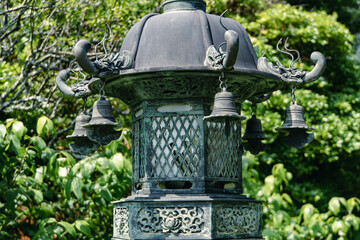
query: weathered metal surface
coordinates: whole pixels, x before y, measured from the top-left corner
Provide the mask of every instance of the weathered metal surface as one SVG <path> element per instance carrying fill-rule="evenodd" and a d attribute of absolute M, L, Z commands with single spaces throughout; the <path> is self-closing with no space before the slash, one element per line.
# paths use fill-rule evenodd
<path fill-rule="evenodd" d="M 83 80 L 80 82 L 71 86 L 71 87 L 66 84 L 66 81 L 70 78 L 70 74 L 69 70 L 61 70 L 58 74 L 56 78 L 56 82 L 57 86 L 59 89 L 64 95 L 73 97 L 78 98 L 84 98 L 89 96 L 93 94 L 88 88 L 89 80 Z"/>
<path fill-rule="evenodd" d="M 215 223 L 214 225 L 216 238 L 223 239 L 231 239 L 253 237 L 261 237 L 261 204 L 255 203 L 250 202 L 246 204 L 232 203 L 225 203 L 220 204 L 216 204 L 213 210 L 215 213 Z"/>
<path fill-rule="evenodd" d="M 162 5 L 164 13 L 173 11 L 196 10 L 200 10 L 205 11 L 206 9 L 206 3 L 202 0 L 181 0 L 183 1 L 175 0 L 166 0 Z"/>
<path fill-rule="evenodd" d="M 295 102 L 292 102 L 290 106 L 286 108 L 286 113 L 285 120 L 282 126 L 275 129 L 278 131 L 284 131 L 284 132 L 288 131 L 292 129 L 303 129 L 307 131 L 309 131 L 314 130 L 306 125 L 303 112 L 303 107 L 299 105 Z"/>
<path fill-rule="evenodd" d="M 181 196 L 177 195 L 158 195 L 131 197 L 114 203 L 114 234 L 113 239 L 169 239 L 184 240 L 195 239 L 199 240 L 212 239 L 262 239 L 261 234 L 261 202 L 243 196 L 214 194 L 210 195 L 199 195 L 195 196 L 185 195 Z"/>
<path fill-rule="evenodd" d="M 203 122 L 203 116 L 210 111 L 210 106 L 199 99 L 177 99 L 179 100 L 145 101 L 136 108 L 132 109 L 133 115 L 132 125 L 133 129 L 133 193 L 139 194 L 160 193 L 191 193 L 195 194 L 209 192 L 232 193 L 242 193 L 241 164 L 242 147 L 241 142 L 241 124 L 233 121 L 227 122 Z"/>
<path fill-rule="evenodd" d="M 289 145 L 298 149 L 301 149 L 306 144 L 312 141 L 314 137 L 314 133 L 306 133 L 314 129 L 308 127 L 305 121 L 303 113 L 303 108 L 295 102 L 290 103 L 292 104 L 286 109 L 286 115 L 284 123 L 281 127 L 276 128 L 277 131 L 282 132 L 290 133 L 288 136 L 284 137 L 284 142 Z"/>
<path fill-rule="evenodd" d="M 201 99 L 188 100 L 180 100 L 146 101 L 133 110 L 132 127 L 133 125 L 133 167 L 134 171 L 133 178 L 133 188 L 134 192 L 143 194 L 151 192 L 155 193 L 180 192 L 204 192 L 203 182 L 204 174 L 204 163 L 202 160 L 204 155 L 203 118 L 204 105 Z"/>
<path fill-rule="evenodd" d="M 123 65 L 119 68 L 114 68 L 113 64 L 106 64 L 107 68 L 100 67 L 105 64 L 91 63 L 85 55 L 88 48 L 88 43 L 82 42 L 76 47 L 77 59 L 83 69 L 106 81 L 105 93 L 109 96 L 120 97 L 128 104 L 137 104 L 144 99 L 153 99 L 161 94 L 166 98 L 207 97 L 216 91 L 215 84 L 218 74 L 214 69 L 225 70 L 233 69 L 228 76 L 230 83 L 230 89 L 239 103 L 250 97 L 268 93 L 281 88 L 283 83 L 276 74 L 259 71 L 257 67 L 257 57 L 245 29 L 237 22 L 231 19 L 204 13 L 205 2 L 201 1 L 170 1 L 163 4 L 166 9 L 164 14 L 151 14 L 147 15 L 131 28 L 123 42 L 120 52 L 126 52 L 131 53 L 132 64 Z M 97 80 L 93 79 L 89 87 L 94 93 L 98 93 L 98 85 Z M 227 44 L 224 52 L 221 47 L 225 40 Z"/>
<path fill-rule="evenodd" d="M 235 102 L 233 94 L 231 92 L 227 92 L 224 88 L 222 91 L 217 93 L 215 96 L 214 104 L 212 112 L 209 116 L 205 116 L 203 120 L 210 121 L 218 122 L 235 121 L 240 121 L 246 119 L 246 117 L 241 115 L 237 113 L 235 106 Z"/>
<path fill-rule="evenodd" d="M 95 76 L 104 78 L 109 76 L 118 75 L 120 70 L 132 68 L 134 63 L 134 58 L 132 52 L 125 50 L 118 52 L 120 53 L 112 54 L 108 58 L 103 58 L 92 63 L 87 56 L 87 52 L 91 49 L 91 44 L 88 40 L 82 39 L 76 43 L 73 49 L 73 53 L 78 63 L 82 69 L 86 72 Z"/>
<path fill-rule="evenodd" d="M 256 155 L 258 154 L 266 149 L 266 144 L 261 143 L 261 141 L 269 138 L 264 135 L 262 128 L 261 121 L 261 120 L 256 118 L 256 115 L 253 114 L 251 118 L 247 120 L 245 131 L 245 132 L 242 138 L 244 143 L 243 143 L 245 150 L 249 151 L 251 154 Z"/>
<path fill-rule="evenodd" d="M 210 66 L 211 69 L 216 70 L 231 70 L 233 67 L 237 59 L 239 44 L 239 37 L 238 33 L 232 30 L 227 30 L 224 35 L 225 42 L 227 47 L 225 52 L 222 51 L 221 46 L 218 47 L 218 49 L 214 46 L 212 45 L 207 49 L 206 54 L 205 61 L 205 65 Z"/>
<path fill-rule="evenodd" d="M 257 139 L 262 140 L 267 139 L 269 138 L 264 135 L 262 128 L 261 120 L 256 118 L 256 115 L 251 115 L 253 116 L 249 119 L 247 121 L 244 136 L 243 134 L 243 138 L 244 140 L 253 139 Z"/>
<path fill-rule="evenodd" d="M 216 122 L 206 121 L 205 142 L 205 174 L 206 178 L 205 185 L 207 192 L 234 193 L 242 194 L 242 156 L 243 152 L 241 140 L 241 122 Z"/>
<path fill-rule="evenodd" d="M 111 103 L 103 98 L 105 97 L 100 97 L 100 99 L 96 101 L 93 106 L 93 110 L 91 120 L 87 123 L 82 126 L 87 129 L 87 134 L 90 140 L 97 142 L 102 145 L 107 145 L 112 141 L 117 139 L 121 136 L 122 132 L 114 129 L 116 126 L 120 126 L 116 122 L 113 115 Z"/>
<path fill-rule="evenodd" d="M 296 50 L 292 50 L 287 48 L 287 41 L 286 39 L 284 47 L 286 51 L 280 50 L 278 47 L 282 40 L 281 38 L 276 48 L 281 52 L 287 54 L 291 56 L 292 60 L 288 68 L 284 67 L 280 62 L 281 61 L 276 61 L 277 67 L 272 63 L 267 61 L 266 57 L 261 57 L 258 61 L 258 69 L 262 71 L 271 73 L 279 77 L 286 83 L 290 85 L 303 85 L 312 82 L 316 80 L 321 76 L 324 71 L 326 67 L 326 59 L 321 53 L 316 51 L 311 54 L 310 59 L 315 63 L 315 67 L 313 68 L 311 72 L 304 72 L 306 71 L 296 69 L 293 65 L 300 57 L 300 53 Z M 295 61 L 293 55 L 289 52 L 297 52 L 298 56 Z"/>
<path fill-rule="evenodd" d="M 146 72 L 140 72 L 136 73 L 130 70 L 122 72 L 121 77 L 108 80 L 104 88 L 105 95 L 120 98 L 127 104 L 131 106 L 137 105 L 144 100 L 158 99 L 160 95 L 162 99 L 193 98 L 201 98 L 206 99 L 210 104 L 213 100 L 213 96 L 218 92 L 218 84 L 220 72 L 216 72 L 207 70 L 192 70 L 186 71 L 180 70 L 176 71 Z M 255 95 L 260 95 L 280 89 L 283 85 L 283 83 L 269 74 L 261 74 L 256 70 L 247 73 L 231 71 L 226 74 L 228 81 L 228 91 L 233 93 L 236 103 L 240 103 Z M 90 82 L 89 87 L 94 93 L 99 91 L 99 83 L 102 85 L 101 79 L 95 79 Z"/>
<path fill-rule="evenodd" d="M 67 138 L 73 140 L 71 141 L 75 141 L 73 143 L 69 144 L 71 151 L 82 154 L 82 155 L 86 155 L 97 149 L 99 146 L 99 144 L 93 141 L 88 138 L 87 131 L 83 126 L 85 124 L 89 122 L 91 117 L 83 112 L 79 114 L 76 119 L 74 132 L 70 135 L 67 136 Z"/>

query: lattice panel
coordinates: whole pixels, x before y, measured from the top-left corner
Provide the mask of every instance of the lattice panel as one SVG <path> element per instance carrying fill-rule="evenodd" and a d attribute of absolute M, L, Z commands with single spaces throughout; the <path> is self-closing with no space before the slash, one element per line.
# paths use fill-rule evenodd
<path fill-rule="evenodd" d="M 151 125 L 152 131 L 150 140 L 152 149 L 151 164 L 152 168 L 151 177 L 194 177 L 198 176 L 198 168 L 200 155 L 199 151 L 200 139 L 200 129 L 198 119 L 195 115 L 184 115 L 182 116 L 160 116 L 151 118 Z"/>
<path fill-rule="evenodd" d="M 207 137 L 206 141 L 207 145 L 207 176 L 210 177 L 238 178 L 241 178 L 241 156 L 242 152 L 241 147 L 241 123 L 237 123 L 233 122 L 229 123 L 217 122 L 207 122 Z"/>

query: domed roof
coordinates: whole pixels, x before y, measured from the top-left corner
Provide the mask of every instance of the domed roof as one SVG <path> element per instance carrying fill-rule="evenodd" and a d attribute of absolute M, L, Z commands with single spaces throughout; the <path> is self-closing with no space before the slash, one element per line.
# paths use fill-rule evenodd
<path fill-rule="evenodd" d="M 267 93 L 281 88 L 282 84 L 278 76 L 257 69 L 257 57 L 247 33 L 240 23 L 232 19 L 205 13 L 206 3 L 201 0 L 168 0 L 163 5 L 164 12 L 162 14 L 152 13 L 145 16 L 130 29 L 123 42 L 120 52 L 132 57 L 128 68 L 120 70 L 117 76 L 107 78 L 105 89 L 106 95 L 119 98 L 129 105 L 134 105 L 144 100 L 156 99 L 160 96 L 167 99 L 186 98 L 201 98 L 212 101 L 214 94 L 218 91 L 220 71 L 224 71 L 226 56 L 225 52 L 230 44 L 225 44 L 225 33 L 231 32 L 238 35 L 239 42 L 231 45 L 238 48 L 236 62 L 234 58 L 230 61 L 235 64 L 226 69 L 225 73 L 228 80 L 229 91 L 233 93 L 237 102 L 241 102 L 250 97 Z M 93 80 L 88 87 L 94 92 L 98 92 L 99 81 Z M 221 62 L 217 61 L 220 55 Z"/>
<path fill-rule="evenodd" d="M 144 17 L 136 24 L 131 28 L 124 40 L 121 51 L 126 50 L 131 52 L 135 60 L 134 71 L 145 71 L 177 69 L 210 69 L 204 63 L 208 48 L 213 45 L 217 47 L 224 42 L 224 34 L 226 30 L 220 23 L 220 16 L 205 13 L 201 3 L 206 4 L 202 1 L 167 1 L 164 5 L 164 14 L 149 14 Z M 230 18 L 222 18 L 223 25 L 228 29 L 236 31 L 239 36 L 239 49 L 237 59 L 233 69 L 240 71 L 257 70 L 257 57 L 254 50 L 247 33 L 240 23 Z"/>

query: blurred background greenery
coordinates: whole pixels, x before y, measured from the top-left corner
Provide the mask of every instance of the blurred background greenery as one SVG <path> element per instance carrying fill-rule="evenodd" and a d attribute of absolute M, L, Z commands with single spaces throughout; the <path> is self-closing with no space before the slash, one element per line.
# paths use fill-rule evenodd
<path fill-rule="evenodd" d="M 0 239 L 110 239 L 112 235 L 112 201 L 121 199 L 130 193 L 131 179 L 131 138 L 129 108 L 118 99 L 111 99 L 118 121 L 123 124 L 123 136 L 83 159 L 69 153 L 65 136 L 71 134 L 75 118 L 82 108 L 81 100 L 64 97 L 55 87 L 55 77 L 59 70 L 67 68 L 73 57 L 71 53 L 72 47 L 80 39 L 87 39 L 94 44 L 100 42 L 104 34 L 104 24 L 109 23 L 114 36 L 105 45 L 112 52 L 118 51 L 124 37 L 131 26 L 147 13 L 160 11 L 161 0 L 108 0 L 104 1 L 64 0 L 5 0 L 0 3 L 0 234 Z M 313 66 L 309 59 L 311 52 L 320 51 L 326 56 L 328 66 L 323 76 L 317 81 L 296 91 L 298 103 L 304 107 L 306 122 L 315 129 L 315 140 L 300 151 L 284 144 L 274 128 L 281 125 L 285 110 L 291 101 L 290 88 L 275 92 L 272 98 L 258 106 L 258 117 L 262 120 L 264 131 L 270 138 L 266 152 L 256 156 L 246 153 L 243 159 L 244 190 L 247 195 L 263 201 L 263 235 L 267 239 L 360 239 L 360 110 L 360 47 L 360 2 L 356 0 L 332 0 L 322 1 L 300 0 L 207 0 L 207 12 L 219 15 L 225 10 L 230 9 L 226 16 L 238 20 L 248 32 L 258 54 L 287 63 L 289 59 L 277 52 L 275 47 L 280 38 L 289 37 L 289 47 L 300 51 L 301 59 L 295 67 L 309 71 Z M 250 103 L 244 102 L 242 115 L 250 116 Z M 95 98 L 87 102 L 90 107 Z"/>

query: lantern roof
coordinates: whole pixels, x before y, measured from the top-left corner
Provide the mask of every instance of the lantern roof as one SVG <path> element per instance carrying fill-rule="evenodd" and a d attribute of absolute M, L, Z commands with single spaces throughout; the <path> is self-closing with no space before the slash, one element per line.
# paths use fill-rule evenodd
<path fill-rule="evenodd" d="M 102 85 L 106 95 L 119 98 L 131 106 L 145 100 L 158 99 L 159 95 L 166 99 L 189 98 L 200 98 L 211 101 L 213 95 L 217 92 L 219 75 L 223 76 L 229 88 L 238 103 L 242 102 L 247 99 L 259 98 L 281 88 L 284 84 L 291 85 L 301 85 L 314 81 L 321 76 L 326 64 L 324 56 L 318 52 L 313 52 L 310 58 L 317 64 L 310 73 L 293 68 L 293 61 L 287 69 L 280 62 L 276 62 L 277 66 L 267 61 L 266 57 L 257 58 L 256 54 L 246 31 L 241 24 L 232 19 L 206 13 L 206 3 L 201 0 L 168 0 L 163 3 L 163 14 L 152 13 L 145 16 L 130 29 L 122 44 L 120 51 L 93 62 L 89 60 L 87 53 L 91 48 L 91 43 L 86 40 L 81 40 L 76 43 L 73 50 L 76 60 L 82 69 L 93 76 L 90 83 L 85 82 L 74 88 L 66 85 L 65 81 L 70 75 L 69 70 L 60 71 L 57 78 L 58 87 L 68 96 L 83 97 L 98 93 Z"/>
<path fill-rule="evenodd" d="M 241 102 L 251 96 L 264 94 L 282 88 L 282 83 L 277 75 L 267 72 L 258 70 L 257 64 L 258 59 L 250 40 L 248 34 L 242 25 L 233 19 L 206 13 L 206 3 L 201 0 L 170 0 L 163 3 L 163 14 L 152 13 L 145 16 L 129 30 L 123 42 L 120 53 L 129 58 L 128 65 L 120 70 L 118 75 L 107 77 L 105 89 L 106 95 L 120 98 L 130 105 L 146 99 L 153 99 L 160 95 L 169 98 L 184 98 L 199 97 L 211 99 L 218 89 L 219 72 L 226 70 L 229 81 L 230 90 L 234 93 L 237 102 Z M 94 92 L 98 92 L 99 87 L 98 80 L 93 80 L 88 87 Z M 234 58 L 232 66 L 224 66 L 224 58 L 229 54 Z M 226 40 L 227 31 L 237 36 L 238 41 L 232 41 L 230 34 Z"/>
<path fill-rule="evenodd" d="M 247 33 L 240 23 L 230 18 L 222 18 L 222 26 L 220 20 L 220 16 L 205 13 L 204 9 L 205 5 L 204 1 L 168 1 L 164 3 L 164 14 L 151 13 L 147 15 L 131 28 L 124 40 L 121 51 L 129 51 L 133 54 L 134 60 L 134 67 L 132 70 L 137 72 L 167 70 L 183 70 L 187 69 L 206 70 L 212 68 L 204 63 L 207 57 L 207 51 L 211 46 L 215 46 L 216 48 L 224 42 L 224 35 L 227 29 L 235 31 L 239 35 L 238 52 L 236 61 L 233 67 L 235 71 L 244 72 L 257 72 L 257 57 L 254 50 Z M 226 46 L 221 47 L 224 50 Z"/>

